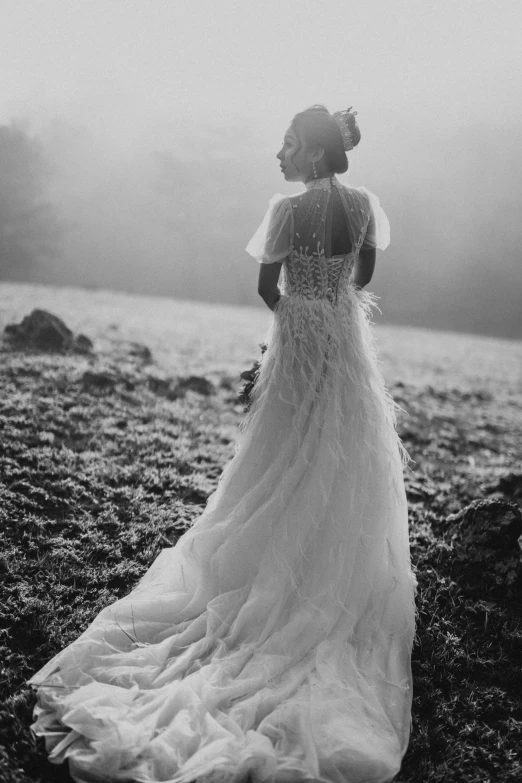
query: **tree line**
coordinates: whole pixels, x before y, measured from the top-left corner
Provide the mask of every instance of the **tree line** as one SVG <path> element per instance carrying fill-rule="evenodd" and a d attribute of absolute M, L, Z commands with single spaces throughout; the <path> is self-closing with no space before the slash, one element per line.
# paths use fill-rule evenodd
<path fill-rule="evenodd" d="M 14 124 L 0 126 L 0 280 L 27 280 L 40 258 L 55 255 L 59 250 L 63 229 L 48 195 L 48 188 L 53 172 L 42 145 L 21 126 Z"/>

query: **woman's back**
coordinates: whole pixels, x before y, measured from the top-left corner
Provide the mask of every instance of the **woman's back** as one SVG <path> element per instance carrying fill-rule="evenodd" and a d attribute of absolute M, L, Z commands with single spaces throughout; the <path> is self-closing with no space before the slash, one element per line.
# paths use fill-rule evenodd
<path fill-rule="evenodd" d="M 309 181 L 306 185 L 307 191 L 289 198 L 293 213 L 293 234 L 291 243 L 295 253 L 310 252 L 326 258 L 342 254 L 347 255 L 357 249 L 364 239 L 370 220 L 371 212 L 368 200 L 357 188 L 345 186 L 334 177 Z"/>
<path fill-rule="evenodd" d="M 331 195 L 331 208 L 332 212 L 330 240 L 331 246 L 331 256 L 347 255 L 352 252 L 353 243 L 349 228 L 345 218 L 345 213 L 341 199 L 337 190 L 333 187 Z"/>
<path fill-rule="evenodd" d="M 270 247 L 284 261 L 282 274 L 281 287 L 283 295 L 297 295 L 315 299 L 335 299 L 347 289 L 352 271 L 361 247 L 367 243 L 370 247 L 375 240 L 375 226 L 374 209 L 380 209 L 377 198 L 364 188 L 347 187 L 334 177 L 309 181 L 304 192 L 291 197 L 280 197 L 274 201 L 272 215 L 268 218 L 267 235 L 264 241 L 265 254 L 268 245 L 269 251 L 265 258 L 271 258 Z M 372 208 L 370 196 L 375 200 Z"/>

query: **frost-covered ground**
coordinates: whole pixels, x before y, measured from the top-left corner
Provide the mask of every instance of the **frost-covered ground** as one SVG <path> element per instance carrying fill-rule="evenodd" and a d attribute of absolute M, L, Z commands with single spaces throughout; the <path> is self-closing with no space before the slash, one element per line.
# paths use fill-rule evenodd
<path fill-rule="evenodd" d="M 68 780 L 66 772 L 47 763 L 40 747 L 35 749 L 28 731 L 34 698 L 24 681 L 59 649 L 75 638 L 104 606 L 128 591 L 162 548 L 169 545 L 197 518 L 233 450 L 243 406 L 238 404 L 239 374 L 257 358 L 272 314 L 266 309 L 236 307 L 96 291 L 0 283 L 0 330 L 40 307 L 60 316 L 75 333 L 82 332 L 94 341 L 94 356 L 9 351 L 5 346 L 0 353 L 0 778 L 1 782 Z M 522 342 L 380 325 L 376 327 L 384 377 L 392 394 L 405 411 L 398 416 L 399 434 L 414 461 L 405 473 L 409 504 L 412 559 L 419 578 L 419 629 L 412 662 L 414 681 L 413 726 L 410 745 L 397 781 L 475 783 L 520 780 L 522 771 L 517 761 L 522 725 L 520 658 L 522 651 L 521 576 L 515 533 L 519 530 L 522 495 Z M 200 374 L 213 384 L 213 394 L 172 394 L 177 378 Z"/>

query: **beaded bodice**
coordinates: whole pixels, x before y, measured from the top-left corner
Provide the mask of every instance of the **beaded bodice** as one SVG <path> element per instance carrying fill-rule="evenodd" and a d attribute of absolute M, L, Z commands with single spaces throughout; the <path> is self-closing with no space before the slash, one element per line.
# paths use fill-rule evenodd
<path fill-rule="evenodd" d="M 354 266 L 355 258 L 354 254 L 326 258 L 323 252 L 309 253 L 293 249 L 291 255 L 283 266 L 281 284 L 281 292 L 285 295 L 296 295 L 310 299 L 325 298 L 332 302 L 336 302 L 340 293 L 344 292 L 348 287 Z"/>
<path fill-rule="evenodd" d="M 290 198 L 293 220 L 292 242 L 290 252 L 283 264 L 280 283 L 282 294 L 303 297 L 310 299 L 325 298 L 333 302 L 348 288 L 354 265 L 365 237 L 371 212 L 369 201 L 363 192 L 343 185 L 335 177 L 314 180 L 306 183 L 306 191 Z"/>

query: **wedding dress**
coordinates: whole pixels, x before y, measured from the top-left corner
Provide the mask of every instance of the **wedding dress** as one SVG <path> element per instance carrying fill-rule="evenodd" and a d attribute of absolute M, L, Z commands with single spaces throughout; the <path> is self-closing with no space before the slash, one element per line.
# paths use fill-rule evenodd
<path fill-rule="evenodd" d="M 417 580 L 411 566 L 403 469 L 409 459 L 396 431 L 397 408 L 380 375 L 371 319 L 375 296 L 356 288 L 350 280 L 361 247 L 387 247 L 390 227 L 377 197 L 365 188 L 345 187 L 335 178 L 312 180 L 298 196 L 273 198 L 265 219 L 246 249 L 261 263 L 282 263 L 281 297 L 276 305 L 251 406 L 240 426 L 236 448 L 201 516 L 173 547 L 163 550 L 134 589 L 101 612 L 84 632 L 29 680 L 39 695 L 32 730 L 44 739 L 52 762 L 67 761 L 74 781 L 213 782 L 318 780 L 327 783 L 385 783 L 397 774 L 410 737 L 412 692 L 411 651 L 415 633 Z M 332 256 L 332 239 L 340 221 L 351 246 Z"/>

